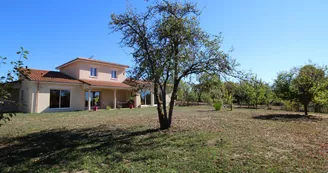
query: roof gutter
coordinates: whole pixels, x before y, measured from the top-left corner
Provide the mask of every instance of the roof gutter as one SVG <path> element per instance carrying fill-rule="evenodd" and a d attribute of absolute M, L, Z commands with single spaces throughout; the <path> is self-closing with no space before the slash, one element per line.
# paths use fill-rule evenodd
<path fill-rule="evenodd" d="M 122 87 L 108 86 L 103 86 L 93 85 L 89 85 L 91 89 L 92 88 L 101 88 L 116 89 L 124 89 L 131 90 L 135 88 L 133 87 Z"/>
<path fill-rule="evenodd" d="M 49 83 L 53 84 L 51 83 L 56 84 L 62 84 L 77 85 L 82 85 L 85 83 L 76 83 L 62 82 L 55 82 L 43 81 L 33 80 L 29 80 L 31 81 L 39 83 Z"/>

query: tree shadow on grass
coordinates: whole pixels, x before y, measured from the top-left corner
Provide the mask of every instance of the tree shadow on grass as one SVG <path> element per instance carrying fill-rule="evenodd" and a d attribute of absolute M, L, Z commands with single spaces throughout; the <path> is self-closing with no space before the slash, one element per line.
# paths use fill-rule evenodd
<path fill-rule="evenodd" d="M 64 129 L 60 129 L 50 130 L 29 134 L 25 136 L 10 138 L 0 138 L 0 172 L 50 172 L 56 170 L 60 170 L 71 171 L 75 169 L 81 169 L 81 159 L 85 159 L 87 156 L 104 159 L 109 163 L 119 162 L 123 160 L 122 154 L 142 150 L 150 150 L 160 146 L 153 145 L 150 147 L 142 147 L 140 142 L 137 146 L 134 141 L 137 136 L 150 134 L 159 131 L 159 129 L 151 129 L 135 131 L 134 129 L 111 129 L 107 127 L 100 126 L 95 128 L 75 129 L 70 130 Z M 158 137 L 162 134 L 156 134 Z"/>
<path fill-rule="evenodd" d="M 311 115 L 293 114 L 268 114 L 264 115 L 260 115 L 254 116 L 251 118 L 255 119 L 266 120 L 285 121 L 320 121 L 323 119 L 320 117 Z"/>

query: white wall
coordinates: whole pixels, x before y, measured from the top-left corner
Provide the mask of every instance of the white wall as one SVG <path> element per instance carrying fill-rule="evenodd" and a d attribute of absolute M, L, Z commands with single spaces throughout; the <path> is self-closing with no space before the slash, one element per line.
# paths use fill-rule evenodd
<path fill-rule="evenodd" d="M 126 69 L 125 67 L 113 66 L 105 65 L 101 65 L 98 63 L 94 63 L 80 62 L 76 62 L 60 69 L 60 72 L 62 72 L 67 75 L 77 79 L 78 79 L 98 80 L 102 81 L 123 82 L 126 78 L 126 72 L 125 74 Z M 90 74 L 90 68 L 97 68 L 97 76 L 95 77 L 91 77 Z M 116 79 L 112 79 L 111 73 L 112 69 L 116 71 L 117 77 Z"/>
<path fill-rule="evenodd" d="M 38 102 L 38 108 L 37 113 L 44 112 L 62 111 L 73 110 L 83 110 L 85 102 L 83 101 L 85 100 L 84 95 L 84 90 L 82 86 L 82 85 L 63 84 L 47 83 L 40 83 L 39 87 Z M 55 89 L 70 90 L 70 108 L 59 108 L 61 109 L 55 108 L 49 108 L 50 104 L 50 91 L 51 89 Z"/>
<path fill-rule="evenodd" d="M 20 94 L 22 90 L 24 90 L 24 94 L 23 99 L 21 102 L 22 105 L 20 109 L 23 112 L 27 112 L 29 113 L 34 112 L 34 107 L 35 99 L 34 94 L 36 91 L 36 84 L 33 82 L 26 79 L 23 79 L 20 91 Z M 21 95 L 20 98 L 21 100 Z"/>
<path fill-rule="evenodd" d="M 22 82 L 21 90 L 24 90 L 24 104 L 27 104 L 21 108 L 21 111 L 29 113 L 38 112 L 38 113 L 43 112 L 61 111 L 61 110 L 65 111 L 74 110 L 84 110 L 85 106 L 85 90 L 82 85 L 67 84 L 53 83 L 39 83 L 39 90 L 37 102 L 37 106 L 35 105 L 36 101 L 37 86 L 37 82 L 24 79 Z M 71 91 L 70 108 L 68 109 L 49 109 L 50 101 L 50 89 L 63 89 Z M 103 97 L 101 97 L 101 102 L 105 104 L 111 104 L 113 101 L 113 90 L 98 89 Z M 127 101 L 131 95 L 131 91 L 121 90 L 117 90 L 117 101 Z M 136 93 L 137 95 L 135 98 L 135 106 L 137 107 L 141 105 L 140 93 Z M 170 94 L 166 94 L 167 106 L 170 101 Z M 91 90 L 97 90 L 96 88 Z M 105 109 L 105 106 L 101 107 Z M 37 110 L 34 109 L 37 107 Z"/>
<path fill-rule="evenodd" d="M 20 111 L 28 113 L 36 113 L 45 112 L 58 111 L 58 110 L 49 108 L 50 102 L 50 89 L 64 89 L 69 90 L 71 91 L 70 108 L 66 110 L 83 110 L 84 108 L 84 90 L 82 86 L 82 85 L 63 84 L 47 83 L 39 83 L 39 90 L 38 94 L 37 94 L 37 90 L 38 82 L 34 81 L 30 81 L 26 79 L 22 80 L 22 85 L 20 91 L 20 95 L 22 90 L 24 90 L 24 94 L 23 98 L 24 100 L 20 103 L 24 105 L 20 107 Z M 38 100 L 35 96 L 38 95 Z M 21 100 L 21 95 L 20 98 Z"/>
<path fill-rule="evenodd" d="M 53 83 L 39 83 L 39 91 L 37 94 L 38 82 L 34 81 L 25 80 L 22 81 L 22 86 L 20 90 L 24 90 L 24 102 L 25 106 L 22 106 L 20 110 L 23 112 L 30 113 L 54 112 L 60 111 L 64 111 L 85 110 L 85 92 L 86 92 L 85 88 L 81 85 Z M 49 108 L 50 104 L 50 89 L 70 90 L 70 108 Z M 92 91 L 101 91 L 101 101 L 102 105 L 101 108 L 106 108 L 107 104 L 113 107 L 112 103 L 114 98 L 112 89 L 92 89 Z M 126 102 L 130 98 L 131 92 L 130 90 L 117 90 L 117 101 Z M 38 99 L 36 99 L 36 95 L 38 95 Z"/>
<path fill-rule="evenodd" d="M 122 82 L 126 79 L 126 75 L 125 72 L 126 68 L 120 67 L 111 66 L 95 64 L 91 64 L 83 62 L 77 62 L 77 67 L 75 67 L 79 69 L 79 78 L 81 79 L 96 80 L 105 81 L 118 82 Z M 90 74 L 90 68 L 97 68 L 97 76 L 95 77 L 91 77 Z M 111 72 L 113 70 L 115 70 L 117 75 L 117 79 L 112 79 Z"/>
<path fill-rule="evenodd" d="M 72 64 L 68 66 L 61 68 L 60 71 L 61 72 L 65 74 L 74 78 L 79 79 L 79 71 L 80 73 L 78 63 L 73 63 L 75 64 Z"/>

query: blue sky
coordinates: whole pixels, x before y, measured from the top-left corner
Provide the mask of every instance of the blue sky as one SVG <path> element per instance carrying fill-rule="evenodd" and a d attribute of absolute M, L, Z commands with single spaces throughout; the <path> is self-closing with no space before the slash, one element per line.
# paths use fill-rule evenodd
<path fill-rule="evenodd" d="M 310 60 L 316 63 L 328 65 L 328 12 L 328 1 L 276 0 L 246 0 L 202 0 L 197 4 L 203 11 L 200 21 L 202 28 L 212 34 L 223 33 L 224 39 L 223 49 L 227 50 L 234 47 L 232 55 L 241 64 L 240 68 L 246 70 L 250 69 L 265 81 L 270 82 L 276 77 L 277 72 L 290 69 L 291 67 L 303 65 Z M 129 49 L 120 47 L 118 43 L 121 37 L 119 33 L 111 34 L 108 25 L 111 13 L 124 13 L 127 1 L 101 0 L 90 1 L 84 0 L 51 0 L 47 1 L 41 0 L 1 0 L 0 5 L 0 55 L 13 59 L 17 58 L 16 52 L 21 46 L 30 51 L 29 60 L 25 63 L 31 68 L 54 70 L 56 66 L 79 56 L 88 57 L 92 56 L 96 59 L 125 64 L 132 65 L 132 57 L 129 53 Z M 145 0 L 130 0 L 137 9 L 143 10 L 146 4 Z M 2 66 L 0 72 L 2 73 L 6 70 L 6 66 Z"/>

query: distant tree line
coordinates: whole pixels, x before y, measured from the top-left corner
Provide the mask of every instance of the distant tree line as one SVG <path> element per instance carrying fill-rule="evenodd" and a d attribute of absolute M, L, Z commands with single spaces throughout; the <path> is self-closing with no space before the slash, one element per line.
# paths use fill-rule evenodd
<path fill-rule="evenodd" d="M 233 108 L 233 104 L 257 109 L 259 105 L 265 105 L 266 109 L 271 109 L 271 105 L 280 106 L 281 109 L 293 111 L 304 111 L 307 116 L 310 107 L 313 112 L 327 112 L 328 108 L 328 86 L 327 67 L 309 63 L 300 67 L 295 67 L 287 71 L 279 72 L 273 84 L 266 83 L 256 75 L 251 75 L 246 79 L 235 81 L 227 81 L 222 79 L 218 76 L 206 74 L 199 75 L 196 80 L 189 82 L 182 81 L 178 90 L 178 103 L 185 105 L 196 102 L 204 102 L 210 104 L 217 102 L 221 102 L 232 110 Z"/>

